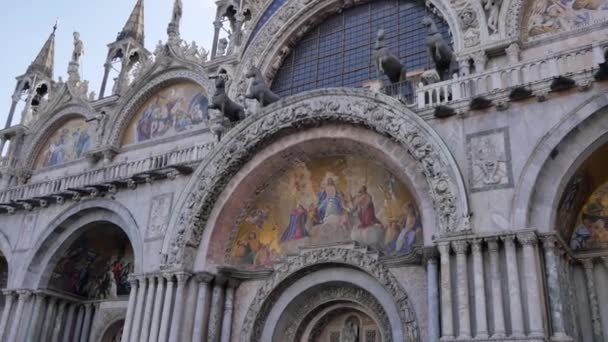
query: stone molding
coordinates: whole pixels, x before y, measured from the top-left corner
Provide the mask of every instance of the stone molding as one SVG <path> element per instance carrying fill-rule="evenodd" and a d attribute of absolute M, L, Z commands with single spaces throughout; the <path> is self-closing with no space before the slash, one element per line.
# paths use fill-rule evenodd
<path fill-rule="evenodd" d="M 266 318 L 272 308 L 273 302 L 285 289 L 299 277 L 306 275 L 312 270 L 321 268 L 325 264 L 335 265 L 340 264 L 357 268 L 375 278 L 392 297 L 399 310 L 406 340 L 415 342 L 420 341 L 419 330 L 414 310 L 409 298 L 393 274 L 377 260 L 377 255 L 365 253 L 355 249 L 337 248 L 323 248 L 302 251 L 299 255 L 290 256 L 286 262 L 275 265 L 275 272 L 258 290 L 254 299 L 245 316 L 239 341 L 250 341 L 259 342 Z M 383 334 L 388 342 L 391 334 Z"/>
<path fill-rule="evenodd" d="M 282 100 L 249 117 L 230 130 L 227 134 L 202 161 L 181 198 L 166 237 L 164 251 L 167 258 L 164 268 L 189 268 L 193 262 L 195 251 L 199 244 L 208 219 L 217 199 L 232 177 L 256 152 L 286 129 L 303 129 L 329 123 L 338 123 L 362 126 L 393 139 L 405 148 L 417 163 L 421 172 L 425 175 L 432 199 L 441 236 L 450 236 L 470 233 L 468 201 L 461 173 L 453 157 L 445 144 L 433 129 L 425 122 L 394 99 L 359 89 L 341 89 L 335 88 L 308 92 Z"/>

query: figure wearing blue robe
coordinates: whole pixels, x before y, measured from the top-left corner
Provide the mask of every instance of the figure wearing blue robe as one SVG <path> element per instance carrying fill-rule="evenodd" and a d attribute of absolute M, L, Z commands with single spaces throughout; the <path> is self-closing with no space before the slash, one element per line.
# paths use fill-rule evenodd
<path fill-rule="evenodd" d="M 341 202 L 336 190 L 336 193 L 330 197 L 327 193 L 328 192 L 324 190 L 318 194 L 317 219 L 318 220 L 317 224 L 323 223 L 326 216 L 333 215 L 341 215 L 344 209 Z"/>
<path fill-rule="evenodd" d="M 388 254 L 405 255 L 411 253 L 416 242 L 417 232 L 422 230 L 422 223 L 419 215 L 416 215 L 416 220 L 411 229 L 406 232 L 401 231 L 397 238 L 386 246 Z"/>
<path fill-rule="evenodd" d="M 309 233 L 307 231 L 305 227 L 307 220 L 308 212 L 301 206 L 293 209 L 290 215 L 290 221 L 288 226 L 284 232 L 281 237 L 281 243 L 287 242 L 293 240 L 300 239 L 305 237 L 309 237 Z"/>

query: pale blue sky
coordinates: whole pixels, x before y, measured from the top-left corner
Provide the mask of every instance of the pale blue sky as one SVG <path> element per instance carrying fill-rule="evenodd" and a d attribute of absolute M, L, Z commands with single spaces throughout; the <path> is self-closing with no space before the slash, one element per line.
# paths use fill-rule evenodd
<path fill-rule="evenodd" d="M 56 36 L 55 79 L 60 76 L 67 80 L 67 67 L 73 48 L 72 31 L 79 31 L 85 46 L 85 54 L 82 61 L 81 69 L 84 78 L 90 81 L 90 89 L 98 93 L 103 73 L 103 67 L 107 54 L 107 44 L 113 42 L 127 20 L 136 0 L 20 0 L 3 7 L 0 13 L 0 40 L 3 50 L 0 54 L 0 130 L 4 126 L 10 106 L 12 93 L 15 87 L 15 77 L 23 74 L 42 46 L 52 30 L 55 18 L 59 16 L 60 24 Z M 213 21 L 215 13 L 215 5 L 213 0 L 183 0 L 184 10 L 181 32 L 182 38 L 188 41 L 194 40 L 201 46 L 210 49 L 213 32 Z M 145 0 L 145 21 L 146 47 L 153 52 L 158 40 L 166 41 L 166 28 L 171 16 L 173 0 Z M 17 112 L 13 124 L 19 123 L 21 113 Z"/>

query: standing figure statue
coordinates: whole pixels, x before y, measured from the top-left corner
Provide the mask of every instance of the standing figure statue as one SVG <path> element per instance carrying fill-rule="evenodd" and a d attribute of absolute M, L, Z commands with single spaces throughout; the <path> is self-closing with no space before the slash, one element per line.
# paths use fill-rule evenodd
<path fill-rule="evenodd" d="M 175 26 L 173 27 L 179 28 L 181 20 L 183 13 L 183 4 L 181 0 L 175 0 L 173 10 L 172 18 L 171 23 Z"/>
<path fill-rule="evenodd" d="M 228 118 L 232 122 L 237 122 L 245 118 L 245 114 L 244 107 L 236 103 L 229 98 L 226 91 L 226 74 L 221 74 L 215 77 L 215 85 L 216 89 L 211 101 L 211 103 L 208 108 L 218 110 L 222 113 L 224 117 Z"/>
<path fill-rule="evenodd" d="M 453 74 L 458 72 L 458 64 L 454 54 L 450 46 L 446 43 L 433 20 L 427 16 L 422 21 L 422 25 L 427 28 L 428 31 L 426 41 L 427 52 L 433 61 L 435 67 L 442 81 L 450 78 Z"/>
<path fill-rule="evenodd" d="M 250 82 L 248 86 L 245 98 L 250 99 L 254 99 L 258 101 L 262 107 L 264 107 L 280 100 L 279 96 L 270 90 L 263 77 L 259 69 L 252 65 L 247 71 L 245 76 Z"/>
<path fill-rule="evenodd" d="M 385 37 L 385 31 L 381 28 L 377 34 L 374 52 L 373 50 L 372 56 L 379 78 L 381 74 L 385 74 L 393 84 L 405 80 L 406 76 L 406 67 L 401 63 L 397 57 L 390 53 L 390 52 L 386 46 Z"/>
<path fill-rule="evenodd" d="M 500 8 L 503 0 L 483 0 L 484 8 L 487 14 L 487 24 L 489 29 L 494 33 L 498 33 L 498 24 Z"/>
<path fill-rule="evenodd" d="M 359 327 L 358 320 L 354 317 L 349 317 L 346 321 L 344 326 L 342 330 L 342 335 L 341 342 L 358 342 L 359 340 Z"/>
<path fill-rule="evenodd" d="M 80 59 L 84 53 L 84 45 L 82 41 L 81 39 L 80 41 L 80 36 L 79 32 L 75 32 L 73 33 L 74 43 L 74 48 L 72 56 L 72 62 L 77 63 L 79 63 Z"/>

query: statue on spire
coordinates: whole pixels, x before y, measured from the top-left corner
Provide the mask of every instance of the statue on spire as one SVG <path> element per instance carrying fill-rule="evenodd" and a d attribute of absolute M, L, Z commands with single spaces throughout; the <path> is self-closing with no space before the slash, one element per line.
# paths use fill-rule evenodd
<path fill-rule="evenodd" d="M 179 41 L 180 33 L 180 24 L 183 13 L 183 5 L 182 0 L 175 0 L 174 3 L 172 16 L 171 21 L 168 26 L 167 32 L 169 36 L 170 40 L 175 40 Z"/>
<path fill-rule="evenodd" d="M 84 45 L 81 39 L 80 38 L 80 33 L 75 31 L 73 34 L 74 42 L 74 48 L 72 56 L 72 62 L 76 63 L 80 63 L 80 59 L 84 54 Z"/>

